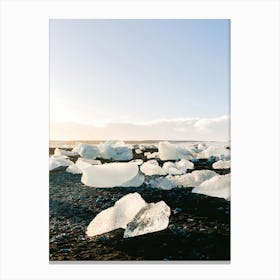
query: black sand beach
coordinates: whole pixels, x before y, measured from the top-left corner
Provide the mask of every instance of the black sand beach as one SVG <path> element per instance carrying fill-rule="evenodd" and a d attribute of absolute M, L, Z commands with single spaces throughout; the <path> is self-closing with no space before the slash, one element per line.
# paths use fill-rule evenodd
<path fill-rule="evenodd" d="M 152 188 L 144 183 L 140 188 L 92 188 L 81 184 L 81 175 L 76 175 L 66 172 L 63 168 L 50 172 L 49 207 L 50 218 L 49 223 L 49 261 L 76 260 L 105 261 L 110 260 L 114 261 L 123 260 L 163 260 L 167 261 L 178 260 L 230 260 L 230 202 L 223 199 L 192 193 L 190 188 L 177 188 L 170 190 L 163 190 Z M 171 214 L 168 228 L 162 231 L 152 233 L 131 238 L 123 238 L 124 229 L 118 229 L 111 232 L 90 238 L 85 235 L 86 228 L 92 219 L 103 210 L 113 206 L 115 202 L 123 196 L 132 192 L 137 192 L 148 202 L 156 202 L 163 200 L 171 207 Z M 205 160 L 201 160 L 195 164 L 195 170 L 202 169 L 212 169 L 210 164 Z M 220 174 L 227 174 L 231 170 L 214 170 Z M 141 157 L 134 153 L 134 157 Z"/>

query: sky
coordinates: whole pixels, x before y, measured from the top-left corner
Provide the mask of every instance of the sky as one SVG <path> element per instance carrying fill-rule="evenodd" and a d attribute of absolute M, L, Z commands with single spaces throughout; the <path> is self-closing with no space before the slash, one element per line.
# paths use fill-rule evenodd
<path fill-rule="evenodd" d="M 230 48 L 230 20 L 81 20 L 60 20 L 50 20 L 50 140 L 96 140 L 111 139 L 134 140 L 148 139 L 155 140 L 229 140 L 229 103 L 230 95 L 229 86 Z"/>

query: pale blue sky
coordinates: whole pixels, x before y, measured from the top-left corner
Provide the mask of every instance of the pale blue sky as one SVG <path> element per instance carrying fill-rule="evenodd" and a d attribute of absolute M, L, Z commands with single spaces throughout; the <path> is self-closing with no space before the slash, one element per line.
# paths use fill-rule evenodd
<path fill-rule="evenodd" d="M 229 115 L 229 41 L 230 20 L 75 20 L 50 20 L 50 68 L 51 120 L 62 122 L 74 122 L 84 124 L 102 125 L 114 122 L 146 122 L 163 119 L 192 118 L 212 118 L 224 115 Z"/>

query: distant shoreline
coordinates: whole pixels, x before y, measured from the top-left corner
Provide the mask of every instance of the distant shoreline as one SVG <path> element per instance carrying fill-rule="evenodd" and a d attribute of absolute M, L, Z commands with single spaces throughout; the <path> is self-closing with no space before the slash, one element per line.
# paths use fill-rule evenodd
<path fill-rule="evenodd" d="M 125 143 L 130 144 L 145 144 L 143 143 L 150 144 L 154 144 L 162 141 L 166 141 L 174 143 L 199 143 L 203 142 L 224 143 L 230 143 L 230 141 L 223 141 L 205 140 L 123 140 Z M 57 147 L 63 145 L 76 145 L 77 143 L 96 144 L 100 144 L 98 143 L 109 141 L 107 140 L 49 140 L 49 146 L 52 147 Z"/>

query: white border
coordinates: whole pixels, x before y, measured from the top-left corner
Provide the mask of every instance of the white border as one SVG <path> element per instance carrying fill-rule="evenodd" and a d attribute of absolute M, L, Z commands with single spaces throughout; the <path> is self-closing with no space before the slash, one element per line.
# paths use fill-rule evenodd
<path fill-rule="evenodd" d="M 158 279 L 279 279 L 279 181 L 279 54 L 279 2 L 267 0 L 263 1 L 131 1 L 83 1 L 21 1 L 1 1 L 1 94 L 1 165 L 1 279 L 132 279 L 154 278 Z M 232 81 L 231 88 L 232 121 L 231 126 L 232 144 L 232 259 L 230 264 L 122 265 L 56 265 L 48 263 L 48 148 L 48 26 L 48 18 L 231 18 L 231 24 Z"/>

